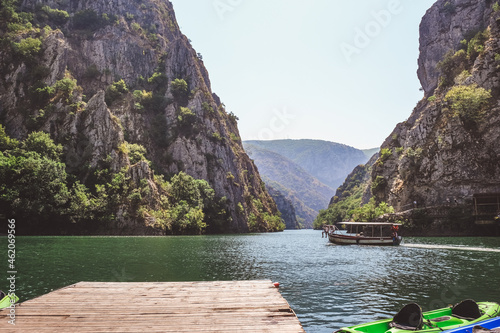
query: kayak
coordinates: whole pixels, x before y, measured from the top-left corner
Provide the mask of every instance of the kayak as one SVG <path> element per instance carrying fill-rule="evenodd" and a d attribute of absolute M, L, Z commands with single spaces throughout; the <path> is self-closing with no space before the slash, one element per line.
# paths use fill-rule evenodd
<path fill-rule="evenodd" d="M 447 330 L 446 333 L 468 333 L 481 332 L 485 330 L 487 331 L 487 332 L 492 330 L 496 332 L 500 332 L 500 317 L 496 317 L 487 320 L 478 322 L 473 324 L 464 326 L 450 330 Z"/>
<path fill-rule="evenodd" d="M 469 299 L 450 307 L 424 312 L 419 305 L 415 303 L 411 303 L 402 308 L 392 319 L 385 319 L 373 322 L 342 328 L 334 333 L 357 333 L 361 332 L 368 333 L 407 333 L 411 332 L 424 333 L 437 333 L 446 330 L 454 329 L 463 326 L 477 323 L 500 315 L 500 305 L 493 302 L 476 302 Z"/>
<path fill-rule="evenodd" d="M 490 330 L 491 329 L 484 328 L 480 326 L 477 325 L 473 327 L 471 333 L 500 333 L 500 328 L 494 328 Z"/>
<path fill-rule="evenodd" d="M 15 303 L 20 299 L 14 294 L 11 295 L 7 294 L 3 293 L 5 292 L 0 291 L 0 309 L 3 309 L 9 307 L 14 303 Z"/>

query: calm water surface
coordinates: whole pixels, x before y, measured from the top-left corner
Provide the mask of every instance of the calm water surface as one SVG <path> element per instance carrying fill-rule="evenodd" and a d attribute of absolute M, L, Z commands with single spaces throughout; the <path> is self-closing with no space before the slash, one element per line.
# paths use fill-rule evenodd
<path fill-rule="evenodd" d="M 336 246 L 321 238 L 321 231 L 304 230 L 270 234 L 181 237 L 18 237 L 16 245 L 17 293 L 23 301 L 79 281 L 197 281 L 267 279 L 281 282 L 280 291 L 295 311 L 307 332 L 330 332 L 341 327 L 391 317 L 407 302 L 417 302 L 426 310 L 445 306 L 467 298 L 500 302 L 500 238 L 408 238 L 401 247 Z M 7 250 L 2 257 L 3 272 L 7 272 Z M 7 238 L 2 237 L 0 245 L 7 249 Z"/>

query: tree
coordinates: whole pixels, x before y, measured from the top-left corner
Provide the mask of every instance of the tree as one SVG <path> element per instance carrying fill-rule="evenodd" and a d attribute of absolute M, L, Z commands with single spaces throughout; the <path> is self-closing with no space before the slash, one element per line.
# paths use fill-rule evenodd
<path fill-rule="evenodd" d="M 204 215 L 203 210 L 199 207 L 194 207 L 190 206 L 187 202 L 182 200 L 178 204 L 174 205 L 170 212 L 173 220 L 173 227 L 175 232 L 184 233 L 200 233 L 206 228 L 206 224 L 204 221 Z"/>
<path fill-rule="evenodd" d="M 80 220 L 89 220 L 93 219 L 98 211 L 98 202 L 90 193 L 86 186 L 77 181 L 73 185 L 71 189 L 69 206 L 68 210 L 68 214 L 73 221 Z"/>
<path fill-rule="evenodd" d="M 78 87 L 77 82 L 77 80 L 73 78 L 70 72 L 66 71 L 64 78 L 60 80 L 56 81 L 55 85 L 52 87 L 56 89 L 56 93 L 60 93 L 62 96 L 66 98 L 66 102 L 70 102 L 70 98 L 73 93 L 74 90 Z"/>
<path fill-rule="evenodd" d="M 147 79 L 148 83 L 158 86 L 166 85 L 168 82 L 167 77 L 164 73 L 156 72 L 149 78 Z"/>
<path fill-rule="evenodd" d="M 444 57 L 442 61 L 437 64 L 437 67 L 441 74 L 440 81 L 440 86 L 446 87 L 451 86 L 454 82 L 455 77 L 464 70 L 467 63 L 467 54 L 465 50 L 460 50 L 456 52 L 450 50 Z"/>
<path fill-rule="evenodd" d="M 190 109 L 186 107 L 182 107 L 182 105 L 179 109 L 177 117 L 178 121 L 183 125 L 186 125 L 190 123 L 195 119 L 195 115 L 193 111 Z"/>
<path fill-rule="evenodd" d="M 42 132 L 31 132 L 23 143 L 22 146 L 24 150 L 38 153 L 41 156 L 56 161 L 60 161 L 61 156 L 63 151 L 62 145 L 56 145 L 48 133 Z"/>
<path fill-rule="evenodd" d="M 376 205 L 374 197 L 373 199 L 372 197 L 368 203 L 354 210 L 353 215 L 353 220 L 361 222 L 367 222 L 372 221 L 376 218 L 385 214 L 394 212 L 394 208 L 386 203 L 382 202 L 378 205 Z"/>
<path fill-rule="evenodd" d="M 120 78 L 120 80 L 115 82 L 109 86 L 106 90 L 105 100 L 108 106 L 109 106 L 117 99 L 123 94 L 128 92 L 128 89 L 124 80 Z"/>
<path fill-rule="evenodd" d="M 181 172 L 171 178 L 171 194 L 175 201 L 186 201 L 189 205 L 194 206 L 198 206 L 203 208 L 205 203 L 214 199 L 215 193 L 213 189 L 210 186 L 207 181 L 203 180 L 195 179 L 189 175 L 183 172 Z"/>
<path fill-rule="evenodd" d="M 147 152 L 147 151 L 145 147 L 139 144 L 128 144 L 127 142 L 128 154 L 131 165 L 147 159 L 146 158 L 145 156 Z"/>
<path fill-rule="evenodd" d="M 178 228 L 183 233 L 188 232 L 193 233 L 201 233 L 206 227 L 204 220 L 206 211 L 213 213 L 212 210 L 217 206 L 215 202 L 215 192 L 205 180 L 195 179 L 183 172 L 181 172 L 171 178 L 170 194 L 172 201 L 172 210 L 171 215 L 173 219 L 174 228 Z"/>
<path fill-rule="evenodd" d="M 72 184 L 71 178 L 66 172 L 66 165 L 60 161 L 63 147 L 54 143 L 47 133 L 41 132 L 32 132 L 26 140 L 19 145 L 16 140 L 11 139 L 6 135 L 2 126 L 0 126 L 0 142 L 11 149 L 0 153 L 0 211 L 7 212 L 13 215 L 22 216 L 27 222 L 23 225 L 26 229 L 35 226 L 43 226 L 45 232 L 51 232 L 51 228 L 58 222 L 71 220 L 76 221 L 93 219 L 100 210 L 99 203 L 86 186 L 77 181 Z"/>
<path fill-rule="evenodd" d="M 40 9 L 47 15 L 47 18 L 51 20 L 57 25 L 63 25 L 68 21 L 70 16 L 69 16 L 68 12 L 64 11 L 65 10 L 54 9 L 48 6 L 44 6 Z"/>
<path fill-rule="evenodd" d="M 11 138 L 6 134 L 4 126 L 0 124 L 0 151 L 3 151 L 16 148 L 19 144 L 20 143 L 16 140 Z"/>
<path fill-rule="evenodd" d="M 28 37 L 28 38 L 23 39 L 19 42 L 18 43 L 14 43 L 14 47 L 17 53 L 18 53 L 25 58 L 30 59 L 34 58 L 39 52 L 40 52 L 42 43 L 41 39 Z"/>
<path fill-rule="evenodd" d="M 14 0 L 0 0 L 0 31 L 4 32 L 5 30 L 15 31 L 25 29 L 31 29 L 32 27 L 31 21 L 33 17 L 33 13 L 23 12 L 17 12 L 17 5 L 18 1 Z"/>
<path fill-rule="evenodd" d="M 172 81 L 170 85 L 172 94 L 175 100 L 180 103 L 185 103 L 187 100 L 189 94 L 188 85 L 186 81 L 182 79 L 176 79 Z"/>
<path fill-rule="evenodd" d="M 491 93 L 485 89 L 474 84 L 466 86 L 462 85 L 453 87 L 446 95 L 444 101 L 451 103 L 451 108 L 457 116 L 461 117 L 465 121 L 479 121 L 484 114 L 485 110 L 489 103 L 489 99 L 491 98 Z"/>
<path fill-rule="evenodd" d="M 0 153 L 0 200 L 2 208 L 8 208 L 8 211 L 13 211 L 26 216 L 36 217 L 43 220 L 61 214 L 70 198 L 70 192 L 67 186 L 67 176 L 64 164 L 33 152 L 22 151 L 19 155 L 6 154 Z"/>

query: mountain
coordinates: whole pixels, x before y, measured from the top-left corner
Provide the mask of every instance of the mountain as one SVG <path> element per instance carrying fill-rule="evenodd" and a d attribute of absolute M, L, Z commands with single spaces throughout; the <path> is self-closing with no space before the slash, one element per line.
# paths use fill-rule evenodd
<path fill-rule="evenodd" d="M 0 12 L 0 184 L 0 208 L 6 215 L 17 216 L 24 221 L 19 227 L 26 233 L 88 233 L 121 234 L 274 231 L 283 228 L 275 203 L 267 192 L 255 166 L 243 149 L 234 114 L 226 112 L 218 96 L 212 92 L 208 72 L 187 37 L 180 32 L 172 5 L 169 1 L 148 0 L 142 1 L 45 1 L 27 0 L 18 5 L 12 0 L 4 0 Z"/>
<path fill-rule="evenodd" d="M 373 148 L 371 149 L 364 149 L 362 150 L 365 155 L 366 158 L 369 159 L 374 155 L 379 152 L 380 148 Z"/>
<path fill-rule="evenodd" d="M 266 183 L 266 187 L 269 193 L 273 198 L 276 203 L 278 208 L 281 213 L 281 218 L 284 220 L 286 229 L 300 229 L 301 225 L 298 220 L 296 211 L 292 201 L 289 199 L 281 192 L 274 187 L 267 184 Z"/>
<path fill-rule="evenodd" d="M 244 145 L 251 144 L 273 152 L 276 152 L 297 164 L 311 175 L 329 187 L 335 189 L 344 181 L 345 177 L 352 169 L 356 165 L 365 163 L 369 158 L 361 150 L 342 144 L 327 141 L 303 139 L 304 140 L 273 140 L 265 141 L 255 140 L 245 141 Z"/>
<path fill-rule="evenodd" d="M 299 218 L 300 222 L 307 228 L 312 227 L 312 223 L 319 210 L 326 205 L 334 190 L 325 185 L 312 176 L 299 166 L 285 157 L 275 152 L 261 148 L 245 141 L 244 146 L 246 151 L 256 164 L 261 175 L 268 188 L 271 188 L 273 192 L 279 192 L 292 202 L 296 214 Z"/>
<path fill-rule="evenodd" d="M 359 196 L 365 204 L 371 198 L 377 203 L 385 202 L 394 207 L 396 214 L 392 217 L 406 222 L 407 227 L 421 233 L 450 234 L 490 233 L 484 224 L 499 224 L 494 220 L 498 212 L 497 204 L 500 191 L 500 110 L 499 106 L 500 34 L 500 8 L 498 2 L 463 0 L 451 1 L 439 0 L 427 11 L 420 25 L 420 50 L 418 74 L 425 95 L 405 122 L 398 124 L 383 144 L 379 155 L 363 171 L 366 175 L 366 180 Z M 337 193 L 335 203 L 328 208 L 331 213 L 354 198 Z M 348 178 L 346 184 L 364 177 L 360 175 L 353 180 Z"/>
<path fill-rule="evenodd" d="M 343 170 L 350 170 L 356 165 L 367 161 L 365 154 L 361 151 L 347 146 L 330 142 L 317 140 L 278 140 L 274 141 L 244 141 L 243 143 L 246 151 L 255 162 L 265 182 L 267 187 L 280 192 L 292 202 L 296 214 L 303 225 L 308 228 L 312 228 L 312 223 L 319 211 L 327 205 L 335 189 L 320 181 L 319 177 L 329 180 L 333 184 L 340 184 L 339 178 L 344 180 L 348 172 Z M 313 161 L 321 165 L 314 165 Z"/>

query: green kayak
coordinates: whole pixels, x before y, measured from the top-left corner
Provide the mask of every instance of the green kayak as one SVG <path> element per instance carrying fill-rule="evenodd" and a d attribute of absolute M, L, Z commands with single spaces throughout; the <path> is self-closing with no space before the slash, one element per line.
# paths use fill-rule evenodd
<path fill-rule="evenodd" d="M 0 290 L 0 309 L 3 309 L 11 306 L 11 304 L 15 303 L 20 299 L 14 294 L 10 295 L 6 294 Z"/>
<path fill-rule="evenodd" d="M 415 303 L 411 303 L 402 308 L 392 319 L 386 319 L 364 324 L 341 328 L 335 333 L 357 333 L 361 332 L 370 333 L 404 333 L 408 332 L 435 333 L 471 324 L 495 317 L 500 315 L 500 308 L 499 304 L 492 302 L 476 302 L 472 300 L 465 300 L 453 306 L 426 312 L 423 313 L 419 305 Z"/>

